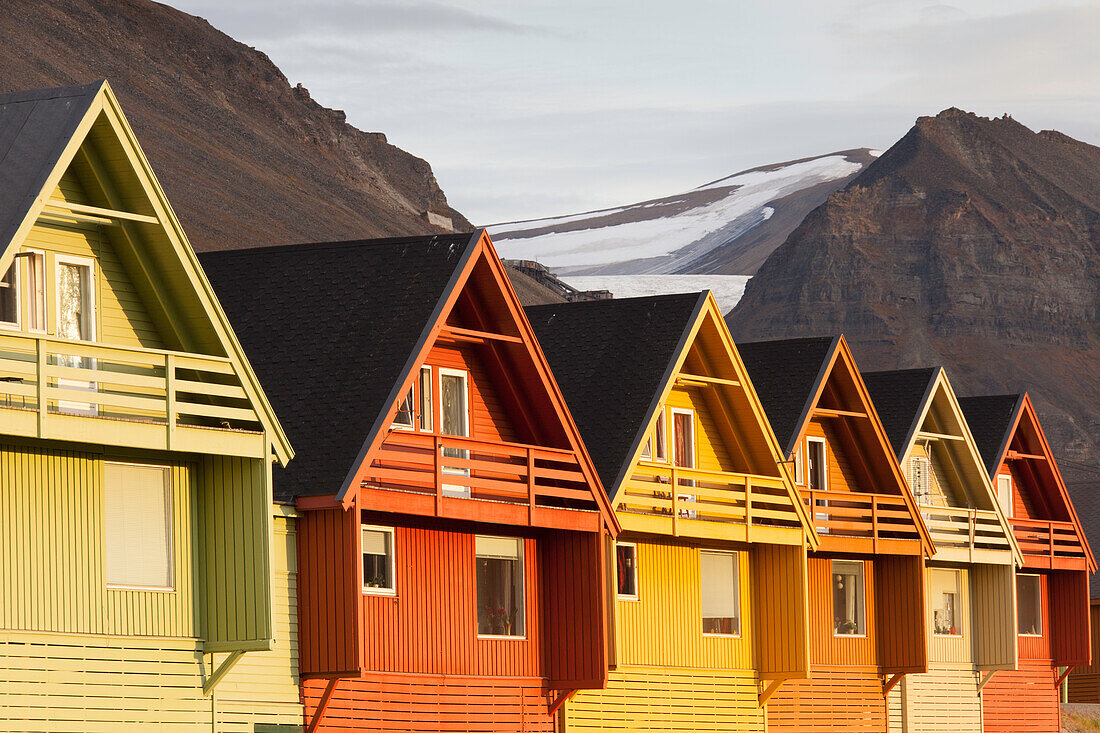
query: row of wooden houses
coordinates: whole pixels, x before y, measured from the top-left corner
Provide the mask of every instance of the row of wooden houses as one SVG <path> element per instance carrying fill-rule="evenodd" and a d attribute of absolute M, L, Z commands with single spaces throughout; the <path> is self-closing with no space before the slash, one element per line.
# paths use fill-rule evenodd
<path fill-rule="evenodd" d="M 958 398 L 943 368 L 861 373 L 842 336 L 735 344 L 710 293 L 522 307 L 486 233 L 259 248 L 195 255 L 106 81 L 93 85 L 0 96 L 0 608 L 0 730 L 425 731 L 1057 731 L 1063 683 L 1075 700 L 1100 702 L 1087 583 L 1097 564 L 1027 395 Z"/>

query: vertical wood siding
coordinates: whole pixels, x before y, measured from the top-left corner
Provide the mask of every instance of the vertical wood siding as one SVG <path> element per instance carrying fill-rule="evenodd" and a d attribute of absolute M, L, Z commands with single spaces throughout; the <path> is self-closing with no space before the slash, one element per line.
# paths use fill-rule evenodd
<path fill-rule="evenodd" d="M 1047 577 L 1051 627 L 1051 651 L 1053 660 L 1057 666 L 1083 665 L 1089 662 L 1091 642 L 1091 634 L 1088 579 L 1084 571 L 1050 571 Z"/>
<path fill-rule="evenodd" d="M 979 677 L 973 670 L 942 668 L 929 673 L 908 675 L 894 687 L 889 696 L 889 733 L 941 733 L 948 731 L 955 733 L 982 733 L 982 707 L 977 688 Z"/>
<path fill-rule="evenodd" d="M 864 563 L 864 579 L 866 606 L 866 635 L 861 637 L 835 635 L 832 589 L 831 561 L 828 557 L 811 556 L 808 561 L 811 665 L 843 665 L 849 667 L 877 667 L 878 659 L 876 647 L 878 636 L 878 622 L 877 573 L 876 562 L 868 558 Z M 911 603 L 914 588 L 906 588 L 907 597 Z"/>
<path fill-rule="evenodd" d="M 607 650 L 604 574 L 602 551 L 602 536 L 594 533 L 554 532 L 539 539 L 539 578 L 555 580 L 540 583 L 541 612 L 543 616 L 544 657 L 546 661 L 545 675 L 554 689 L 603 687 L 607 674 Z"/>
<path fill-rule="evenodd" d="M 1015 572 L 1013 566 L 975 564 L 970 567 L 972 602 L 971 626 L 974 645 L 974 661 L 979 669 L 1009 668 L 1015 665 L 1017 650 Z"/>
<path fill-rule="evenodd" d="M 753 629 L 749 611 L 751 594 L 749 552 L 738 552 L 742 633 L 740 638 L 704 636 L 702 630 L 699 548 L 640 541 L 637 545 L 639 596 L 637 601 L 617 600 L 618 662 L 624 666 L 691 667 L 714 669 L 753 669 Z"/>
<path fill-rule="evenodd" d="M 1018 639 L 1019 653 L 1020 660 L 1035 660 L 1049 662 L 1053 659 L 1051 643 L 1051 616 L 1050 611 L 1051 601 L 1049 589 L 1048 578 L 1047 574 L 1040 574 L 1041 592 L 1042 635 L 1019 635 Z"/>
<path fill-rule="evenodd" d="M 499 391 L 474 346 L 436 343 L 430 351 L 426 363 L 432 366 L 464 370 L 469 373 L 470 425 L 471 437 L 481 440 L 513 442 L 517 441 L 515 429 L 501 401 Z M 433 392 L 438 393 L 438 375 L 433 374 Z M 434 393 L 435 401 L 434 409 L 438 412 L 439 395 Z M 433 421 L 434 431 L 439 432 L 438 421 Z"/>
<path fill-rule="evenodd" d="M 612 672 L 606 689 L 581 692 L 565 705 L 563 733 L 607 731 L 642 733 L 650 731 L 699 732 L 764 731 L 764 713 L 758 705 L 757 681 L 752 671 L 668 668 L 629 668 Z"/>
<path fill-rule="evenodd" d="M 270 541 L 267 537 L 270 508 L 264 467 L 261 460 L 212 456 L 203 458 L 198 471 L 198 501 L 197 550 L 203 599 L 200 608 L 204 638 L 210 641 L 227 642 L 269 639 L 272 633 L 270 604 L 271 580 Z"/>
<path fill-rule="evenodd" d="M 1049 661 L 1021 659 L 1019 669 L 998 671 L 983 689 L 982 700 L 984 733 L 1057 733 L 1061 729 L 1058 690 L 1055 686 L 1056 676 L 1055 670 Z"/>
<path fill-rule="evenodd" d="M 925 620 L 926 597 L 924 583 L 925 569 L 923 556 L 880 556 L 875 559 L 875 594 L 877 602 L 877 619 L 879 628 L 883 630 L 878 637 L 879 662 L 884 672 L 924 672 L 928 667 L 928 630 Z"/>
<path fill-rule="evenodd" d="M 876 672 L 864 669 L 840 668 L 822 669 L 814 669 L 809 679 L 789 681 L 783 684 L 767 705 L 767 732 L 774 733 L 880 733 L 886 730 L 886 701 L 882 693 L 882 681 Z"/>
<path fill-rule="evenodd" d="M 334 508 L 300 512 L 297 522 L 297 538 L 299 565 L 299 616 L 302 632 L 300 636 L 300 671 L 303 676 L 340 673 L 357 673 L 361 668 L 360 654 L 363 642 L 359 629 L 361 560 L 358 553 L 359 519 L 357 509 Z M 368 636 L 373 639 L 377 631 L 372 628 Z"/>
<path fill-rule="evenodd" d="M 150 463 L 171 466 L 173 563 L 174 591 L 155 591 L 108 589 L 104 579 L 104 463 L 110 456 L 21 445 L 0 445 L 0 578 L 0 628 L 58 632 L 187 637 L 199 635 L 194 612 L 195 569 L 193 559 L 194 472 L 189 464 L 155 460 Z"/>
<path fill-rule="evenodd" d="M 752 547 L 751 598 L 756 631 L 755 635 L 757 667 L 761 675 L 802 675 L 808 672 L 809 656 L 809 630 L 807 614 L 807 559 L 804 547 L 770 545 L 761 544 Z"/>

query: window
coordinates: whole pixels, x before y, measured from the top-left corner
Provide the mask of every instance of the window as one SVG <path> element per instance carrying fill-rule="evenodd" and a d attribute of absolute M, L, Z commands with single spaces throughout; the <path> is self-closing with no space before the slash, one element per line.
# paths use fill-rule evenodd
<path fill-rule="evenodd" d="M 932 569 L 930 574 L 931 592 L 931 600 L 933 612 L 933 631 L 935 635 L 962 635 L 961 620 L 957 614 L 961 611 L 960 600 L 960 575 L 958 570 L 938 569 Z"/>
<path fill-rule="evenodd" d="M 433 425 L 432 378 L 432 372 L 431 367 L 426 366 L 421 368 L 420 372 L 419 391 L 419 427 L 422 432 L 431 432 Z"/>
<path fill-rule="evenodd" d="M 831 560 L 833 588 L 834 635 L 865 635 L 865 605 L 864 566 L 862 561 Z"/>
<path fill-rule="evenodd" d="M 464 371 L 449 369 L 440 369 L 440 399 L 441 419 L 440 432 L 444 435 L 464 437 L 470 437 L 469 405 L 468 400 L 468 374 Z M 469 486 L 444 484 L 443 489 L 444 494 L 456 497 L 470 497 L 471 491 Z M 467 448 L 444 447 L 442 451 L 444 457 L 450 458 L 467 459 L 471 456 Z M 468 468 L 444 464 L 441 471 L 445 474 L 459 476 L 469 476 L 470 472 Z"/>
<path fill-rule="evenodd" d="M 392 595 L 396 593 L 395 572 L 394 529 L 385 527 L 362 526 L 361 534 L 363 569 L 362 584 L 364 593 Z"/>
<path fill-rule="evenodd" d="M 1039 636 L 1043 633 L 1042 626 L 1042 587 L 1040 575 L 1018 574 L 1017 579 L 1017 596 L 1018 634 Z"/>
<path fill-rule="evenodd" d="M 11 327 L 18 327 L 20 322 L 19 313 L 18 266 L 18 260 L 15 260 L 0 280 L 0 325 Z"/>
<path fill-rule="evenodd" d="M 1004 515 L 1008 518 L 1014 517 L 1013 502 L 1012 479 L 1011 475 L 1001 474 L 996 477 L 997 481 L 997 497 Z"/>
<path fill-rule="evenodd" d="M 799 485 L 805 485 L 803 450 L 802 445 L 800 442 L 794 453 L 794 461 L 795 483 Z"/>
<path fill-rule="evenodd" d="M 652 460 L 662 462 L 667 462 L 667 451 L 665 409 L 661 407 L 655 421 L 654 430 L 647 439 L 641 451 L 641 458 L 648 460 Z"/>
<path fill-rule="evenodd" d="M 173 583 L 170 469 L 159 466 L 107 463 L 105 469 L 105 579 L 108 586 L 115 587 L 157 590 L 172 590 Z"/>
<path fill-rule="evenodd" d="M 637 550 L 635 544 L 620 543 L 616 544 L 616 564 L 617 594 L 619 598 L 629 600 L 638 600 Z"/>
<path fill-rule="evenodd" d="M 396 429 L 409 430 L 413 430 L 414 420 L 414 388 L 411 386 L 407 393 L 400 403 L 396 412 L 391 426 Z"/>
<path fill-rule="evenodd" d="M 46 300 L 45 277 L 45 254 L 40 252 L 31 252 L 27 254 L 28 262 L 28 297 L 29 301 L 28 320 L 28 330 L 39 332 L 46 332 Z"/>
<path fill-rule="evenodd" d="M 486 536 L 477 536 L 475 541 L 476 562 L 478 634 L 484 636 L 504 636 L 521 637 L 525 634 L 524 602 L 523 540 L 519 538 Z"/>
<path fill-rule="evenodd" d="M 410 388 L 398 406 L 392 425 L 393 429 L 412 430 L 417 427 L 424 432 L 431 432 L 433 424 L 432 401 L 432 368 L 424 365 L 420 370 L 417 382 Z"/>
<path fill-rule="evenodd" d="M 73 340 L 96 341 L 94 277 L 92 261 L 85 258 L 58 257 L 56 259 L 57 291 L 57 328 L 59 337 Z"/>
<path fill-rule="evenodd" d="M 740 613 L 738 579 L 738 566 L 736 553 L 724 552 L 700 551 L 700 562 L 702 631 L 705 635 L 716 635 L 735 636 L 740 634 Z"/>
<path fill-rule="evenodd" d="M 827 490 L 826 444 L 824 439 L 811 437 L 807 439 L 807 471 L 808 489 L 815 491 L 823 491 Z"/>
<path fill-rule="evenodd" d="M 913 456 L 910 463 L 910 485 L 915 498 L 918 504 L 928 506 L 932 505 L 931 476 L 931 463 L 927 457 L 919 456 Z"/>

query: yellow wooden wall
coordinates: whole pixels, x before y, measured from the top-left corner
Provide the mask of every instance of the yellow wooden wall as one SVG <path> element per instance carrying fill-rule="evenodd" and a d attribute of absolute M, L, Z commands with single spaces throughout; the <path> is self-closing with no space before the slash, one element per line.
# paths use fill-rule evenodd
<path fill-rule="evenodd" d="M 752 561 L 751 585 L 752 591 L 751 599 L 755 632 L 757 668 L 763 677 L 799 677 L 808 673 L 809 655 L 807 556 L 804 547 L 759 544 L 753 546 L 749 553 Z"/>
<path fill-rule="evenodd" d="M 695 421 L 696 467 L 703 470 L 722 471 L 737 471 L 739 467 L 734 466 L 721 432 L 707 404 L 697 389 L 673 388 L 670 392 L 665 404 L 666 432 L 670 461 L 673 449 L 672 408 L 689 409 L 695 411 Z"/>
<path fill-rule="evenodd" d="M 753 630 L 750 615 L 750 563 L 747 551 L 738 552 L 741 616 L 741 634 L 739 638 L 703 636 L 700 603 L 699 548 L 651 542 L 638 542 L 637 547 L 639 586 L 639 601 L 616 600 L 618 657 L 619 667 L 691 667 L 713 669 L 753 669 Z"/>
<path fill-rule="evenodd" d="M 1016 593 L 1015 568 L 1010 565 L 973 564 L 969 567 L 971 595 L 974 611 L 973 636 L 974 662 L 979 669 L 1010 669 L 1016 665 L 1018 640 L 1016 624 Z"/>

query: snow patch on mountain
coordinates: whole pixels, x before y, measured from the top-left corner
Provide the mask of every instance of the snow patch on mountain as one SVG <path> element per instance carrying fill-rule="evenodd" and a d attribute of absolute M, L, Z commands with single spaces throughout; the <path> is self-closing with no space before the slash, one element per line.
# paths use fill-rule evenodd
<path fill-rule="evenodd" d="M 727 314 L 735 306 L 742 296 L 750 276 L 736 275 L 591 275 L 587 276 L 567 276 L 564 281 L 579 290 L 608 290 L 617 298 L 624 298 L 693 292 L 709 289 L 713 292 L 722 312 Z"/>

